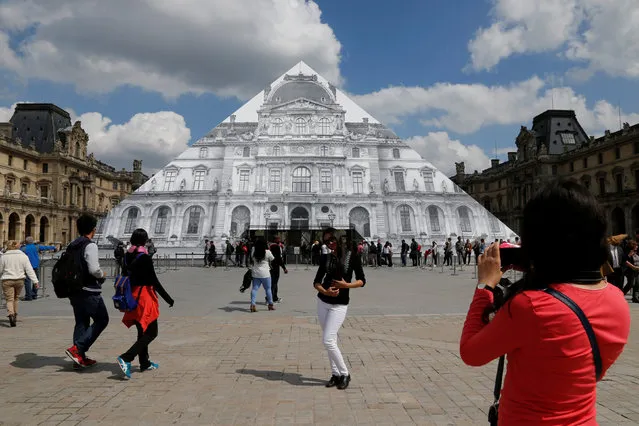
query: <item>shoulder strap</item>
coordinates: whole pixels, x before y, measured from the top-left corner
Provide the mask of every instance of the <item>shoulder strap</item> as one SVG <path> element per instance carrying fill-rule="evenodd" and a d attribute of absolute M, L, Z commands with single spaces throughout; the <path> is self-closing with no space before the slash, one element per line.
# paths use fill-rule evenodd
<path fill-rule="evenodd" d="M 500 398 L 501 389 L 502 385 L 503 375 L 505 360 L 505 355 L 502 355 L 499 359 L 495 382 L 494 391 L 494 400 L 496 404 Z"/>
<path fill-rule="evenodd" d="M 584 313 L 578 305 L 571 299 L 563 293 L 551 288 L 546 288 L 544 291 L 556 298 L 565 304 L 576 314 L 585 330 L 590 343 L 593 355 L 595 368 L 596 378 L 597 382 L 601 379 L 602 371 L 602 361 L 598 345 L 594 331 L 589 321 Z"/>

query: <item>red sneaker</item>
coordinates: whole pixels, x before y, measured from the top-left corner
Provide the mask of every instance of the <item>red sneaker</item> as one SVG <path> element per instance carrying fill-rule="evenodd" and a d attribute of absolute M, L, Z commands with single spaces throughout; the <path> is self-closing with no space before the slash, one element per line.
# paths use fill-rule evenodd
<path fill-rule="evenodd" d="M 89 358 L 85 356 L 82 360 L 82 367 L 90 367 L 95 365 L 96 363 L 97 365 L 97 361 Z"/>
<path fill-rule="evenodd" d="M 74 345 L 66 350 L 65 352 L 67 356 L 73 360 L 75 364 L 82 366 L 82 363 L 83 359 L 78 350 L 77 346 Z"/>

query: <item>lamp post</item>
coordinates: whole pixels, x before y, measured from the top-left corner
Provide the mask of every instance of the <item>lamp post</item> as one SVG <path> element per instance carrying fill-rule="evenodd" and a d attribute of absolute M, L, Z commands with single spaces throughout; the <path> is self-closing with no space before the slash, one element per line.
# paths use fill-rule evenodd
<path fill-rule="evenodd" d="M 328 214 L 328 217 L 331 223 L 331 227 L 333 227 L 334 221 L 336 217 L 336 215 L 332 212 Z"/>
<path fill-rule="evenodd" d="M 265 228 L 266 226 L 265 233 L 265 238 L 268 243 L 268 237 L 269 219 L 271 215 L 270 212 L 266 211 L 264 214 L 265 222 Z"/>

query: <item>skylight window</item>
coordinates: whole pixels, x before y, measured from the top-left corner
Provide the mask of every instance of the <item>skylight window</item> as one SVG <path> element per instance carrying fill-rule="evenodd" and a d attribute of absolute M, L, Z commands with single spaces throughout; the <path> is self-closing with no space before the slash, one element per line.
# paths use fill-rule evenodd
<path fill-rule="evenodd" d="M 574 134 L 570 133 L 562 133 L 561 135 L 561 139 L 564 145 L 574 145 L 576 144 L 576 140 L 575 139 Z"/>

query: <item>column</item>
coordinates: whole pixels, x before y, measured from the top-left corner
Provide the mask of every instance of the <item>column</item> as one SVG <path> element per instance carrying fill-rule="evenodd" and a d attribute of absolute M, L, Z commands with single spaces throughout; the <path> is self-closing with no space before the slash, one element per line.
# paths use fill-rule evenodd
<path fill-rule="evenodd" d="M 377 234 L 377 230 L 378 226 L 377 221 L 377 205 L 375 204 L 371 204 L 370 207 L 370 218 L 369 216 L 370 224 L 370 234 L 371 239 L 373 235 Z"/>
<path fill-rule="evenodd" d="M 289 206 L 288 204 L 284 204 L 284 213 L 282 221 L 281 228 L 285 228 L 288 227 L 288 224 L 290 220 L 289 213 Z"/>

